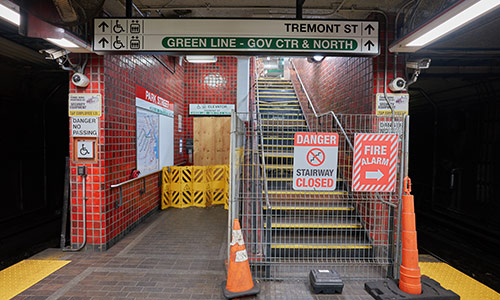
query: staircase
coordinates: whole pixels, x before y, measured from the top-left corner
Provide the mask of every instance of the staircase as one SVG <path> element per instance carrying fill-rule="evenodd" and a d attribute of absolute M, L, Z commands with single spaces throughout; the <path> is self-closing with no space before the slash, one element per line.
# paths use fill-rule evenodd
<path fill-rule="evenodd" d="M 373 246 L 369 239 L 354 202 L 344 200 L 348 194 L 341 178 L 337 178 L 337 186 L 335 191 L 294 191 L 292 187 L 294 139 L 295 132 L 309 132 L 307 124 L 290 80 L 274 79 L 258 79 L 258 106 L 263 136 L 259 145 L 265 160 L 268 195 L 271 208 L 264 207 L 264 228 L 271 227 L 270 234 L 267 253 L 270 261 L 294 264 L 298 262 L 316 262 L 332 266 L 339 261 L 354 258 L 367 258 L 373 255 Z"/>

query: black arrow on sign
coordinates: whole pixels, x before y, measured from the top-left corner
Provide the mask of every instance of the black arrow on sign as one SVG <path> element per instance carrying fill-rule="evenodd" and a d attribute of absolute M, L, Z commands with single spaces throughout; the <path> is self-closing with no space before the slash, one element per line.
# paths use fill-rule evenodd
<path fill-rule="evenodd" d="M 102 21 L 98 26 L 102 31 L 102 32 L 106 31 L 104 30 L 110 26 L 106 23 L 106 22 Z"/>
<path fill-rule="evenodd" d="M 109 43 L 109 41 L 105 38 L 104 37 L 100 39 L 98 43 L 100 43 L 103 49 L 104 47 L 105 49 L 106 43 Z"/>
<path fill-rule="evenodd" d="M 371 31 L 376 29 L 370 24 L 368 24 L 365 28 L 365 30 L 367 30 L 369 35 L 371 35 Z"/>
<path fill-rule="evenodd" d="M 367 46 L 369 51 L 372 49 L 370 48 L 376 45 L 370 40 L 369 40 L 363 45 L 366 46 Z"/>

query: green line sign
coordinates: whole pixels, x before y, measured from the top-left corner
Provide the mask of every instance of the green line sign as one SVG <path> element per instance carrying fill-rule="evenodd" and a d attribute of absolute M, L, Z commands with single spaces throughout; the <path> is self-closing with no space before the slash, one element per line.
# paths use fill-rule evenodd
<path fill-rule="evenodd" d="M 163 47 L 168 50 L 183 49 L 213 49 L 215 50 L 224 49 L 268 50 L 313 50 L 324 51 L 322 50 L 353 51 L 358 47 L 358 42 L 353 39 L 320 39 L 298 38 L 236 38 L 214 37 L 205 38 L 201 37 L 165 37 L 162 41 Z"/>
<path fill-rule="evenodd" d="M 379 54 L 379 23 L 375 21 L 317 20 L 279 20 L 233 19 L 180 19 L 117 18 L 96 18 L 94 22 L 94 30 L 93 49 L 97 52 L 165 52 L 193 54 L 206 52 L 229 53 L 235 54 L 248 52 L 255 53 L 291 54 L 300 55 L 323 54 L 337 54 L 347 56 L 373 56 Z"/>

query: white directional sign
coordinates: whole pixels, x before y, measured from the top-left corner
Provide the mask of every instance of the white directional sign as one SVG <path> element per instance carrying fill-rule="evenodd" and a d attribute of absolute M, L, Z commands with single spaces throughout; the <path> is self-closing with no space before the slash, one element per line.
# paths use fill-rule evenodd
<path fill-rule="evenodd" d="M 296 132 L 294 140 L 294 154 L 293 177 L 293 190 L 315 190 L 319 191 L 332 190 L 336 190 L 336 185 L 339 138 L 337 133 L 324 133 Z"/>
<path fill-rule="evenodd" d="M 258 52 L 334 54 L 349 56 L 374 56 L 379 54 L 379 21 L 318 20 L 262 20 L 240 19 L 171 19 L 129 18 L 125 19 L 97 18 L 94 22 L 94 29 L 93 50 L 99 52 L 111 51 L 146 52 L 154 51 L 190 53 L 203 52 Z"/>

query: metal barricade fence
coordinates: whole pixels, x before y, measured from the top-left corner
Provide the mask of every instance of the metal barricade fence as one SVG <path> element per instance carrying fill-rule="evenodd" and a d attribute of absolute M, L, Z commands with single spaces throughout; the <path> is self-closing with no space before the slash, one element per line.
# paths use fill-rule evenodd
<path fill-rule="evenodd" d="M 393 276 L 397 265 L 400 241 L 398 223 L 402 184 L 403 150 L 406 135 L 402 133 L 403 116 L 394 117 L 369 115 L 337 115 L 338 123 L 331 114 L 318 118 L 306 116 L 301 120 L 291 119 L 289 115 L 276 114 L 264 121 L 256 114 L 232 113 L 229 207 L 229 230 L 233 218 L 240 218 L 253 275 L 257 278 L 270 279 L 305 278 L 311 268 L 333 268 L 345 279 L 367 279 Z M 354 134 L 359 133 L 392 133 L 399 133 L 396 191 L 392 192 L 352 192 L 352 173 Z M 334 132 L 339 134 L 338 163 L 336 187 L 335 191 L 295 191 L 292 184 L 294 136 L 297 131 L 314 132 Z M 302 120 L 306 126 L 297 126 Z"/>

